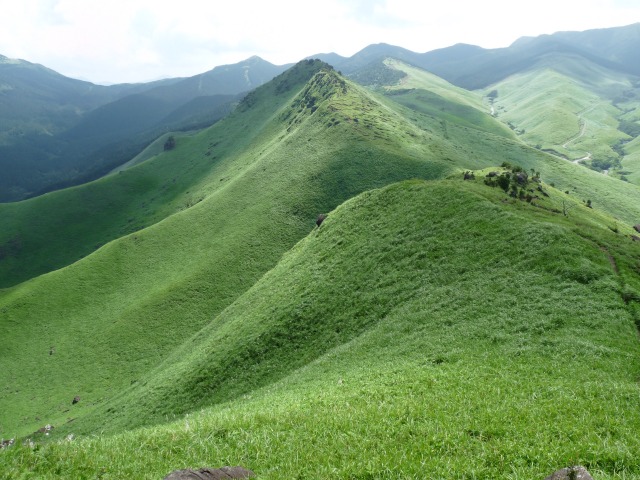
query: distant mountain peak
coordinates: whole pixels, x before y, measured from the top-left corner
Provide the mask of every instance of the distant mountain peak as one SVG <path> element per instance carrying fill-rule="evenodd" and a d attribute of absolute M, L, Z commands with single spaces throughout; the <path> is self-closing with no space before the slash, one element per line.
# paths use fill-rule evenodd
<path fill-rule="evenodd" d="M 0 64 L 18 64 L 27 63 L 23 61 L 22 60 L 10 58 L 2 55 L 0 55 Z"/>
<path fill-rule="evenodd" d="M 257 55 L 252 55 L 252 56 L 241 62 L 239 63 L 250 63 L 263 62 L 270 63 L 259 56 Z"/>

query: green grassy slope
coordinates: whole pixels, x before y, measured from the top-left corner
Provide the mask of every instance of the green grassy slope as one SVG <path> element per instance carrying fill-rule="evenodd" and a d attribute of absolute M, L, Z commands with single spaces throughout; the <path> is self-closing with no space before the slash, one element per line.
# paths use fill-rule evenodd
<path fill-rule="evenodd" d="M 404 74 L 404 77 L 394 84 L 386 86 L 386 91 L 397 102 L 419 112 L 438 118 L 442 122 L 455 123 L 459 125 L 480 129 L 486 132 L 511 138 L 515 138 L 513 134 L 504 124 L 497 122 L 489 115 L 490 111 L 484 103 L 482 97 L 476 93 L 454 86 L 441 78 L 423 70 L 393 59 L 385 59 L 385 65 Z"/>
<path fill-rule="evenodd" d="M 637 185 L 640 185 L 640 140 L 637 136 L 634 140 L 625 145 L 625 152 L 626 154 L 622 162 L 622 167 L 627 176 L 629 181 Z"/>
<path fill-rule="evenodd" d="M 0 437 L 25 436 L 47 423 L 56 425 L 56 435 L 122 432 L 134 426 L 157 424 L 215 403 L 233 402 L 275 382 L 285 382 L 277 395 L 297 401 L 287 382 L 292 374 L 373 328 L 377 321 L 411 304 L 411 292 L 422 289 L 410 272 L 406 283 L 392 256 L 355 266 L 344 264 L 355 276 L 334 272 L 321 297 L 298 290 L 309 282 L 286 269 L 287 293 L 266 282 L 255 287 L 265 298 L 246 293 L 314 224 L 315 216 L 364 191 L 407 178 L 441 178 L 460 169 L 486 168 L 507 161 L 541 171 L 543 179 L 570 194 L 555 193 L 546 208 L 557 210 L 571 204 L 570 222 L 518 204 L 509 207 L 527 223 L 543 222 L 531 234 L 549 262 L 552 275 L 541 274 L 530 264 L 541 299 L 558 274 L 595 288 L 570 300 L 574 303 L 594 295 L 591 318 L 615 316 L 606 310 L 622 291 L 632 301 L 637 290 L 635 247 L 627 237 L 615 237 L 612 228 L 627 236 L 640 214 L 640 189 L 525 146 L 493 118 L 477 109 L 479 98 L 427 77 L 413 91 L 383 97 L 357 86 L 315 62 L 306 62 L 247 97 L 231 117 L 193 136 L 178 139 L 176 150 L 162 153 L 122 172 L 79 188 L 16 204 L 6 224 L 24 236 L 4 239 L 4 252 L 13 252 L 29 238 L 40 238 L 43 259 L 72 242 L 60 267 L 75 261 L 79 245 L 90 253 L 99 242 L 105 246 L 73 264 L 0 291 L 0 367 Z M 505 197 L 480 185 L 445 183 L 436 188 L 469 200 L 489 196 L 486 208 Z M 596 245 L 604 245 L 619 262 L 620 275 L 604 286 L 591 280 L 606 276 L 597 266 L 609 258 Z M 446 262 L 451 238 L 435 230 L 429 241 L 442 246 L 438 262 Z M 478 241 L 475 224 L 463 215 L 464 232 L 447 223 L 455 235 Z M 498 221 L 501 235 L 518 243 L 531 236 Z M 575 241 L 575 229 L 591 240 L 573 251 L 558 245 Z M 460 204 L 445 194 L 442 207 L 452 221 Z M 474 296 L 466 315 L 478 307 L 492 323 L 494 313 Z M 38 257 L 25 248 L 25 256 L 13 266 L 15 273 Z M 504 257 L 503 245 L 483 226 L 496 249 L 489 258 Z M 478 289 L 507 309 L 509 302 L 493 291 Z M 395 380 L 411 384 L 409 361 Z M 72 229 L 76 216 L 60 217 L 72 213 L 93 215 Z M 323 309 L 327 296 L 337 302 L 327 319 Z M 444 264 L 447 270 L 464 274 L 470 267 Z M 298 324 L 312 318 L 319 324 L 307 331 Z M 393 239 L 383 235 L 382 245 L 369 240 L 371 248 L 382 248 Z M 495 275 L 498 287 L 507 267 L 501 263 Z M 608 300 L 594 300 L 601 287 L 610 293 Z M 311 398 L 318 395 L 306 386 L 310 376 L 299 387 Z M 437 109 L 427 91 L 439 88 Z M 328 435 L 327 414 L 316 426 Z M 539 233 L 550 227 L 563 241 Z M 509 299 L 519 298 L 523 290 L 506 290 Z M 361 281 L 354 297 L 342 295 Z M 432 213 L 434 200 L 424 202 L 425 213 Z M 594 211 L 581 206 L 585 199 L 593 200 Z M 322 391 L 330 386 L 317 379 L 312 382 Z M 395 101 L 404 94 L 414 95 L 410 102 Z M 507 207 L 498 205 L 495 216 L 503 216 Z M 423 260 L 417 252 L 410 257 L 420 266 Z M 389 365 L 370 363 L 384 373 Z M 406 339 L 407 351 L 420 346 Z M 39 462 L 23 449 L 27 462 Z M 250 406 L 247 415 L 264 415 Z M 71 406 L 73 396 L 80 395 L 81 403 Z M 411 248 L 424 249 L 418 238 Z M 151 433 L 162 439 L 168 430 Z M 276 393 L 262 400 L 275 403 Z M 558 305 L 560 318 L 568 309 Z M 369 284 L 368 274 L 381 283 Z M 463 263 L 475 264 L 475 255 Z"/>
<path fill-rule="evenodd" d="M 205 177 L 218 176 L 212 184 L 217 189 L 222 188 L 228 180 L 236 176 L 239 170 L 232 163 L 262 131 L 271 116 L 293 98 L 321 64 L 304 64 L 279 78 L 279 82 L 265 87 L 260 95 L 262 100 L 255 107 L 237 114 L 191 138 L 178 139 L 178 146 L 174 151 L 161 154 L 155 160 L 111 177 L 18 203 L 0 204 L 0 260 L 0 287 L 6 287 L 69 264 L 89 254 L 107 242 L 150 225 L 197 202 L 206 195 L 193 187 Z M 272 94 L 279 85 L 279 95 Z"/>
<path fill-rule="evenodd" d="M 488 87 L 483 93 L 494 92 L 497 96 L 492 103 L 498 117 L 516 131 L 525 142 L 577 162 L 582 159 L 585 164 L 599 171 L 607 170 L 619 177 L 624 154 L 620 146 L 634 138 L 638 133 L 637 120 L 637 79 L 630 75 L 612 71 L 574 55 L 548 55 L 539 60 L 535 66 Z M 624 126 L 623 122 L 637 127 L 631 129 Z"/>
<path fill-rule="evenodd" d="M 504 160 L 521 165 L 528 171 L 532 169 L 541 172 L 544 180 L 584 201 L 590 199 L 596 203 L 598 208 L 610 214 L 621 222 L 635 224 L 640 216 L 637 206 L 640 201 L 640 190 L 636 187 L 574 164 L 564 159 L 524 145 L 523 138 L 514 138 L 513 132 L 507 131 L 500 115 L 496 119 L 489 116 L 490 105 L 484 104 L 477 93 L 465 91 L 421 70 L 393 61 L 387 62 L 407 74 L 399 85 L 388 87 L 389 107 L 394 109 L 425 131 L 433 132 L 444 140 L 444 145 L 438 147 L 440 157 L 462 169 L 477 169 L 501 164 Z M 592 72 L 590 77 L 584 76 L 583 81 L 600 94 L 612 95 L 620 89 L 620 83 L 609 77 Z M 537 91 L 534 84 L 528 86 L 525 82 L 517 92 L 522 101 Z M 558 99 L 551 94 L 547 110 L 539 110 L 544 115 L 557 116 L 554 105 Z M 572 70 L 579 74 L 586 68 L 582 63 L 563 65 L 561 69 L 565 71 Z M 591 112 L 593 118 L 607 116 L 605 108 L 605 113 Z M 624 106 L 624 110 L 632 110 L 630 99 Z M 589 129 L 595 124 L 590 118 Z M 610 151 L 611 147 L 605 144 L 603 148 Z M 633 111 L 626 114 L 632 120 Z M 540 74 L 541 70 L 536 70 L 533 74 Z M 552 81 L 547 87 L 554 86 Z"/>
<path fill-rule="evenodd" d="M 177 166 L 191 180 L 188 191 L 170 198 L 175 202 L 161 208 L 189 207 L 147 228 L 113 241 L 79 262 L 0 292 L 2 350 L 0 375 L 1 435 L 29 434 L 44 420 L 61 424 L 135 382 L 256 281 L 288 249 L 311 229 L 318 214 L 363 191 L 409 177 L 437 178 L 452 169 L 430 153 L 430 144 L 415 145 L 407 140 L 422 133 L 396 113 L 380 105 L 374 97 L 330 71 L 318 72 L 292 100 L 285 84 L 295 85 L 308 74 L 300 69 L 248 97 L 234 117 L 194 137 L 184 138 L 175 150 L 91 185 L 106 192 L 125 179 L 150 177 L 157 180 L 146 192 L 158 192 L 159 179 L 170 185 Z M 274 108 L 276 89 L 291 100 L 279 108 Z M 71 414 L 68 403 L 77 394 L 86 399 Z M 226 147 L 230 153 L 216 161 L 210 157 Z M 76 194 L 88 194 L 91 190 L 76 189 Z M 247 124 L 254 120 L 253 131 Z"/>
<path fill-rule="evenodd" d="M 568 217 L 549 211 L 566 197 L 545 185 L 550 196 L 535 200 L 538 207 L 508 197 L 500 189 L 484 186 L 480 172 L 476 181 L 406 182 L 360 195 L 331 212 L 324 224 L 295 246 L 274 268 L 179 351 L 171 361 L 99 414 L 104 422 L 145 423 L 188 411 L 189 407 L 224 402 L 173 423 L 114 436 L 14 448 L 0 454 L 0 466 L 10 475 L 50 477 L 158 478 L 172 469 L 202 465 L 244 464 L 263 478 L 541 478 L 563 465 L 582 463 L 599 479 L 638 478 L 640 411 L 640 344 L 637 337 L 640 245 L 604 227 L 594 211 L 577 205 Z M 81 431 L 91 423 L 82 419 L 63 427 L 58 435 Z"/>

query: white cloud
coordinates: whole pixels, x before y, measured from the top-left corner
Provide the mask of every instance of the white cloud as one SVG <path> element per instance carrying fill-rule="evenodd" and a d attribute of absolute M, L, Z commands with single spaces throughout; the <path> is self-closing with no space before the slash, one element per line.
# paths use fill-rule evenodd
<path fill-rule="evenodd" d="M 0 18 L 0 54 L 45 64 L 67 75 L 99 81 L 143 81 L 161 77 L 192 75 L 225 63 L 234 63 L 255 54 L 275 63 L 288 63 L 316 53 L 335 51 L 343 55 L 351 55 L 368 44 L 385 42 L 422 52 L 463 42 L 490 48 L 506 46 L 519 37 L 565 30 L 580 30 L 628 24 L 640 19 L 640 6 L 631 0 L 604 0 L 516 2 L 509 0 L 418 2 L 414 0 L 326 0 L 322 2 L 305 2 L 288 0 L 258 1 L 221 1 L 184 0 L 168 3 L 151 0 L 0 0 L 3 14 Z"/>

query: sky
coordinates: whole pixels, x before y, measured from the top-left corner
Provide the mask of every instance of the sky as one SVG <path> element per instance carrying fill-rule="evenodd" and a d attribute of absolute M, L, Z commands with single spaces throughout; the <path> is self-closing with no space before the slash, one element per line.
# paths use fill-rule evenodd
<path fill-rule="evenodd" d="M 334 52 L 348 57 L 370 44 L 383 42 L 403 47 L 417 52 L 425 52 L 459 43 L 468 43 L 487 48 L 506 47 L 520 37 L 628 25 L 640 21 L 640 0 L 540 0 L 525 2 L 510 0 L 326 0 L 310 2 L 302 0 L 181 0 L 169 2 L 162 0 L 0 0 L 0 55 L 42 64 L 67 76 L 104 84 L 151 81 L 163 78 L 190 76 L 210 70 L 215 66 L 236 63 L 254 55 L 276 64 L 293 63 L 312 54 Z"/>

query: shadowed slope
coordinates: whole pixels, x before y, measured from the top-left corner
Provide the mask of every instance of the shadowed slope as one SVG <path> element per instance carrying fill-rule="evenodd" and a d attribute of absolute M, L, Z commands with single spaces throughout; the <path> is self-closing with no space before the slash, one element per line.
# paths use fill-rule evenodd
<path fill-rule="evenodd" d="M 162 153 L 161 148 L 154 160 L 120 174 L 18 203 L 0 204 L 0 224 L 4 225 L 0 232 L 0 289 L 69 264 L 89 254 L 109 241 L 141 229 L 185 208 L 205 197 L 193 186 L 209 175 L 219 175 L 208 191 L 221 188 L 226 184 L 219 178 L 231 179 L 238 173 L 230 164 L 263 129 L 271 116 L 290 101 L 321 66 L 320 63 L 305 63 L 280 76 L 279 80 L 261 90 L 261 102 L 252 109 L 248 109 L 191 138 L 178 138 L 178 145 L 174 151 Z M 273 95 L 275 88 L 279 88 L 279 95 Z"/>

